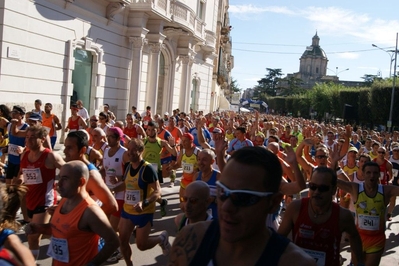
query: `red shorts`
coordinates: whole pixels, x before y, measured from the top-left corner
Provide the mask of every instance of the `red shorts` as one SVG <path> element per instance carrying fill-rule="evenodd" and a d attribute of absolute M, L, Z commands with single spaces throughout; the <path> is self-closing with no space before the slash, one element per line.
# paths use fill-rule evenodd
<path fill-rule="evenodd" d="M 385 241 L 386 243 L 385 233 L 381 233 L 383 234 L 372 235 L 360 234 L 361 239 L 363 244 L 363 252 L 365 252 L 367 254 L 375 253 L 379 252 L 385 248 Z"/>

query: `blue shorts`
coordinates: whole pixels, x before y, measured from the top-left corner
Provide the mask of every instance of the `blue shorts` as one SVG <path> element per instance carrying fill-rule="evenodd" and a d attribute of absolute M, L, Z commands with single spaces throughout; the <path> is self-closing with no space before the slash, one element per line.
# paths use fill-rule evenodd
<path fill-rule="evenodd" d="M 167 164 L 171 162 L 172 161 L 172 157 L 170 156 L 168 157 L 162 158 L 161 161 L 161 165 Z"/>
<path fill-rule="evenodd" d="M 53 136 L 51 137 L 50 137 L 52 149 L 54 149 L 55 143 L 56 145 L 57 136 Z"/>
<path fill-rule="evenodd" d="M 122 210 L 121 214 L 121 218 L 122 218 L 130 220 L 133 224 L 139 228 L 141 228 L 145 226 L 150 222 L 151 226 L 153 226 L 153 214 L 143 214 L 135 215 L 125 212 L 125 210 Z"/>

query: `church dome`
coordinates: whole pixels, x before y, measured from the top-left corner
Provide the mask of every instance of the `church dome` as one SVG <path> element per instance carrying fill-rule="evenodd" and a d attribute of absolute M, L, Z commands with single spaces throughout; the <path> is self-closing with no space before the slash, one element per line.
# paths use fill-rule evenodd
<path fill-rule="evenodd" d="M 316 32 L 315 36 L 313 36 L 312 40 L 312 44 L 311 46 L 307 46 L 306 49 L 302 55 L 302 57 L 321 57 L 327 59 L 327 57 L 325 51 L 320 47 L 319 43 L 320 39 Z"/>

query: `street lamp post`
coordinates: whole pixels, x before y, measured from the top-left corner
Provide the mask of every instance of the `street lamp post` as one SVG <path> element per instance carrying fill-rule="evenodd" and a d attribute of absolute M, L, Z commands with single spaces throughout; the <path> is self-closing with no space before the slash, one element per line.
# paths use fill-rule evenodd
<path fill-rule="evenodd" d="M 394 52 L 395 56 L 394 61 L 395 61 L 394 70 L 393 83 L 391 95 L 391 102 L 390 107 L 389 120 L 387 124 L 388 130 L 388 132 L 391 132 L 392 126 L 393 104 L 394 106 L 394 96 L 396 81 L 396 71 L 397 61 L 398 43 L 398 32 L 396 35 L 396 44 Z"/>
<path fill-rule="evenodd" d="M 349 69 L 349 68 L 339 71 L 338 72 L 338 68 L 337 66 L 335 71 L 331 69 L 327 68 L 329 71 L 330 69 L 330 71 L 335 73 L 335 77 L 336 75 L 338 78 L 338 74 L 342 73 L 342 72 L 350 70 Z"/>
<path fill-rule="evenodd" d="M 395 51 L 397 50 L 386 50 L 377 46 L 378 45 L 372 44 L 372 46 L 381 50 L 385 52 L 389 55 L 390 59 L 390 68 L 389 77 L 391 77 L 392 69 L 392 64 L 395 59 L 393 57 L 396 53 Z"/>

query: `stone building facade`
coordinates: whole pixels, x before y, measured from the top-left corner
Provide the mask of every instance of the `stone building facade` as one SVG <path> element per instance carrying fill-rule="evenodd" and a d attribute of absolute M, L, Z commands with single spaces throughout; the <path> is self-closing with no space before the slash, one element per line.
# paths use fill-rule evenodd
<path fill-rule="evenodd" d="M 154 113 L 161 113 L 178 108 L 183 111 L 196 110 L 212 111 L 217 109 L 224 97 L 224 91 L 228 86 L 233 60 L 231 53 L 231 41 L 228 17 L 228 0 L 29 0 L 3 0 L 0 5 L 0 14 L 2 18 L 1 32 L 0 93 L 3 103 L 11 106 L 17 103 L 31 109 L 35 99 L 53 103 L 62 121 L 66 121 L 70 114 L 69 109 L 71 102 L 81 99 L 91 115 L 102 110 L 103 104 L 108 103 L 119 119 L 123 119 L 132 106 L 137 106 L 138 110 L 144 110 L 147 105 L 151 106 Z"/>

